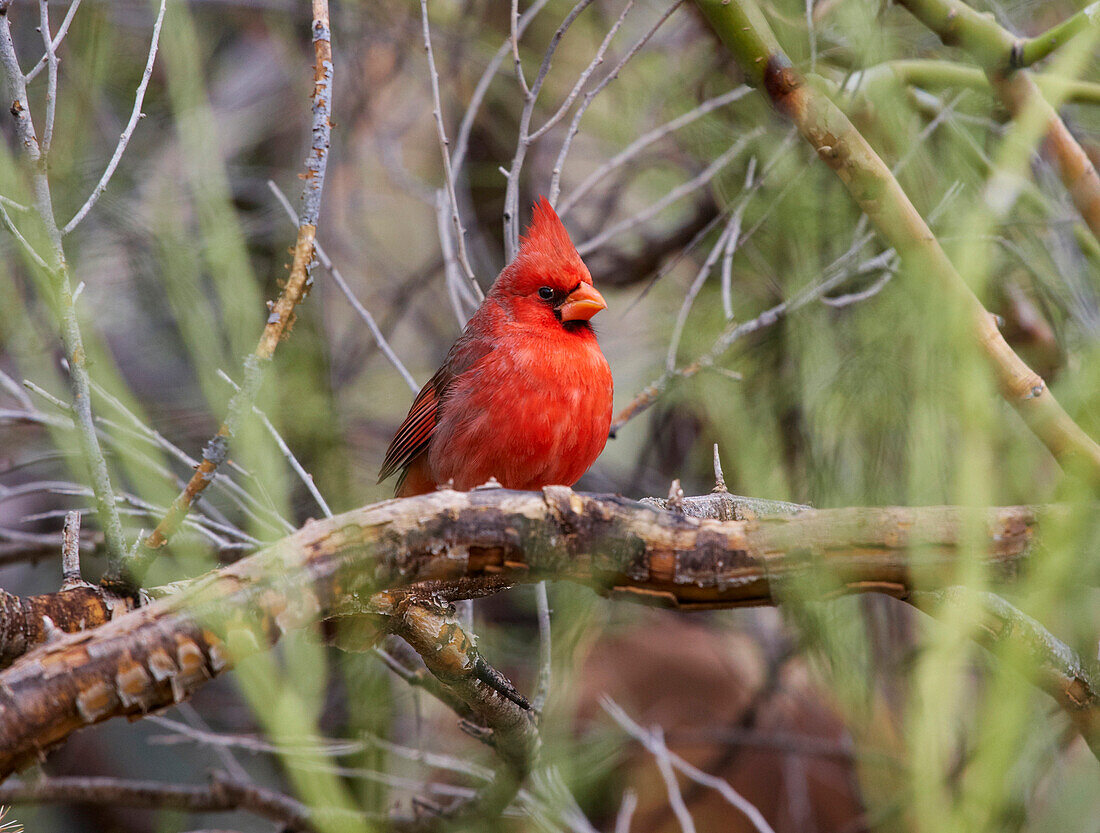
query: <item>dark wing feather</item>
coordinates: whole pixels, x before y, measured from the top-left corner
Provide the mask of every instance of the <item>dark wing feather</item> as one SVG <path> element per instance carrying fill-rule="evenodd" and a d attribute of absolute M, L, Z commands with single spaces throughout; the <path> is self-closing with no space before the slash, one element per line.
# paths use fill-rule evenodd
<path fill-rule="evenodd" d="M 437 423 L 440 400 L 450 378 L 445 364 L 422 388 L 415 399 L 408 414 L 390 444 L 383 462 L 378 481 L 381 482 L 409 465 L 415 457 L 426 450 Z"/>
<path fill-rule="evenodd" d="M 453 381 L 492 349 L 489 341 L 483 337 L 475 336 L 468 329 L 452 347 L 443 365 L 423 387 L 415 399 L 408 414 L 389 445 L 379 476 L 379 483 L 401 470 L 404 480 L 404 472 L 418 456 L 426 452 L 439 420 L 440 408 Z"/>

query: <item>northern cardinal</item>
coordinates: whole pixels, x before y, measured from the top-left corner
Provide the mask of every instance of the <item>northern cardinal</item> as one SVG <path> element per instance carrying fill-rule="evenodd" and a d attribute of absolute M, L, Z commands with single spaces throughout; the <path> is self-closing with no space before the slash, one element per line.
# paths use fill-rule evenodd
<path fill-rule="evenodd" d="M 441 368 L 421 389 L 388 449 L 378 482 L 400 471 L 394 494 L 404 497 L 432 491 L 437 485 L 451 483 L 457 490 L 468 490 L 494 478 L 507 489 L 532 490 L 548 485 L 574 485 L 605 447 L 612 415 L 613 376 L 588 320 L 607 306 L 554 209 L 541 197 L 534 207 L 533 218 L 514 261 L 505 267 L 449 352 Z"/>

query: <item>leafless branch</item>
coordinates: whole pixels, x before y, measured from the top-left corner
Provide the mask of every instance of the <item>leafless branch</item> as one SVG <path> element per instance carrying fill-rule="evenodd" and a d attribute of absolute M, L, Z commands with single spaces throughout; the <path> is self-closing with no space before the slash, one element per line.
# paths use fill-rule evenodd
<path fill-rule="evenodd" d="M 669 750 L 664 742 L 663 734 L 658 727 L 647 731 L 633 720 L 612 698 L 604 696 L 601 700 L 601 706 L 610 717 L 629 734 L 644 745 L 662 766 L 662 772 L 667 784 L 673 766 L 692 780 L 719 792 L 725 800 L 743 814 L 759 833 L 774 833 L 772 828 L 757 808 L 737 792 L 727 781 L 704 772 Z"/>
<path fill-rule="evenodd" d="M 399 373 L 414 393 L 419 392 L 419 386 L 390 345 L 372 315 L 355 295 L 337 267 L 333 263 L 320 243 L 315 240 L 315 252 L 324 267 L 353 308 L 368 327 L 378 348 Z M 283 192 L 274 182 L 269 180 L 268 186 L 293 222 L 297 225 L 299 221 L 296 213 Z"/>
<path fill-rule="evenodd" d="M 313 0 L 312 38 L 315 55 L 312 103 L 312 142 L 307 160 L 297 238 L 289 277 L 280 296 L 270 307 L 271 311 L 254 353 L 246 359 L 242 389 L 230 399 L 227 416 L 216 434 L 203 449 L 203 459 L 185 488 L 177 497 L 154 531 L 146 537 L 130 560 L 128 573 L 135 576 L 141 576 L 183 521 L 195 500 L 212 480 L 215 472 L 227 456 L 230 441 L 240 423 L 249 413 L 262 384 L 265 367 L 270 361 L 278 344 L 289 332 L 294 320 L 294 310 L 311 288 L 317 224 L 330 144 L 333 72 L 331 38 L 327 0 Z"/>
<path fill-rule="evenodd" d="M 450 218 L 454 228 L 457 248 L 457 260 L 462 269 L 478 303 L 484 298 L 484 294 L 477 280 L 469 261 L 465 239 L 465 232 L 459 210 L 448 140 L 443 116 L 439 85 L 439 77 L 432 48 L 427 5 L 427 0 L 421 0 L 420 4 L 424 45 L 428 63 L 433 102 L 433 110 L 438 138 L 440 145 L 444 177 L 444 187 L 450 211 Z"/>
<path fill-rule="evenodd" d="M 97 184 L 87 199 L 61 231 L 62 235 L 68 235 L 79 225 L 95 205 L 107 187 L 117 168 L 139 121 L 144 117 L 142 110 L 145 95 L 151 76 L 158 49 L 161 29 L 166 9 L 167 0 L 161 0 L 157 16 L 153 28 L 146 64 L 135 94 L 134 105 L 131 114 L 105 170 Z M 71 12 L 79 2 L 70 7 Z"/>

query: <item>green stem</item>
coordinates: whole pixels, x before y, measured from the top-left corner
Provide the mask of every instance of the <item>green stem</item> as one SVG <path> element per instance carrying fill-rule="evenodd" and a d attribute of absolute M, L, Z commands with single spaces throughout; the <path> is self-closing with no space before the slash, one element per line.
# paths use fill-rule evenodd
<path fill-rule="evenodd" d="M 926 275 L 938 281 L 945 293 L 969 315 L 976 341 L 989 362 L 1003 394 L 1057 459 L 1079 461 L 1091 480 L 1100 484 L 1100 446 L 1071 419 L 1054 397 L 1043 380 L 1020 359 L 1002 337 L 995 322 L 964 281 L 925 222 L 886 165 L 838 107 L 827 96 L 806 83 L 780 48 L 753 0 L 695 0 L 700 9 L 750 80 L 763 89 L 776 109 L 790 118 L 821 157 L 834 171 L 887 244 L 894 247 L 912 275 Z"/>
<path fill-rule="evenodd" d="M 1096 238 L 1100 242 L 1100 176 L 1086 153 L 1069 131 L 1055 109 L 1044 96 L 1029 73 L 1017 67 L 1024 66 L 1019 57 L 1021 41 L 990 17 L 979 13 L 960 0 L 897 0 L 946 44 L 961 46 L 983 68 L 991 84 L 1014 117 L 1019 119 L 1026 110 L 1046 126 L 1046 148 L 1056 161 L 1062 181 L 1082 216 Z M 1062 43 L 1085 29 L 1100 10 L 1096 2 L 1054 29 L 1059 31 L 1058 43 Z M 1053 48 L 1044 39 L 1042 43 L 1048 55 Z"/>
<path fill-rule="evenodd" d="M 931 89 L 955 87 L 990 90 L 989 79 L 980 68 L 963 65 L 953 61 L 926 59 L 902 59 L 878 64 L 851 74 L 843 86 L 843 91 L 864 91 L 877 84 L 894 79 L 901 83 Z M 1033 78 L 1045 97 L 1085 104 L 1100 104 L 1100 84 L 1061 76 L 1049 73 L 1036 73 Z"/>
<path fill-rule="evenodd" d="M 1097 0 L 1056 26 L 1037 36 L 1017 42 L 1014 53 L 1015 60 L 1014 65 L 1018 67 L 1027 67 L 1046 57 L 1072 38 L 1089 27 L 1100 24 L 1100 0 Z"/>

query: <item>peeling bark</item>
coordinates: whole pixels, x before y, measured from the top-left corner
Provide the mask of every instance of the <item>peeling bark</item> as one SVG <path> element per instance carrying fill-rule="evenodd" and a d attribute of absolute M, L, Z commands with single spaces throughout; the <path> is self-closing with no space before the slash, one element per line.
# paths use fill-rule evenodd
<path fill-rule="evenodd" d="M 205 575 L 174 594 L 83 633 L 58 637 L 28 654 L 0 675 L 0 777 L 32 762 L 77 729 L 120 715 L 136 716 L 180 702 L 236 658 L 274 643 L 285 630 L 303 627 L 359 598 L 366 605 L 374 592 L 413 585 L 471 596 L 512 584 L 551 579 L 581 582 L 613 598 L 690 609 L 774 604 L 796 576 L 800 595 L 809 591 L 825 599 L 839 593 L 877 591 L 905 598 L 917 580 L 926 589 L 949 585 L 969 522 L 986 528 L 985 558 L 991 569 L 1013 572 L 1026 560 L 1038 530 L 1037 512 L 1025 506 L 976 511 L 949 507 L 835 509 L 740 521 L 703 520 L 614 496 L 578 494 L 565 487 L 548 487 L 540 493 L 493 489 L 461 493 L 448 490 L 369 506 L 309 525 L 275 545 L 229 567 Z"/>

